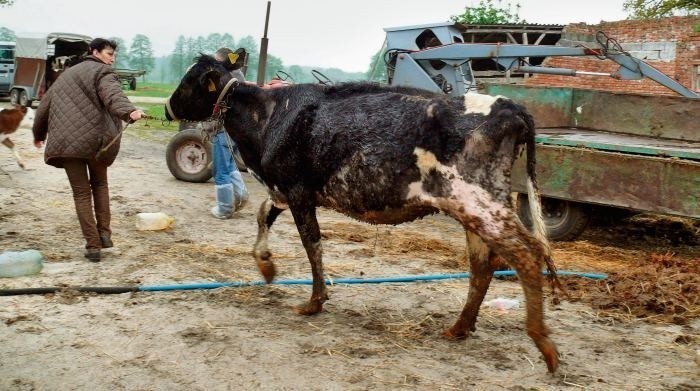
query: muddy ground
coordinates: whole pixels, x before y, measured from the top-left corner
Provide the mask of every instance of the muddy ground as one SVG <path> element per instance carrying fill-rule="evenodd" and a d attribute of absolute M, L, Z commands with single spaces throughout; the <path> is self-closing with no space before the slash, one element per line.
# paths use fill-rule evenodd
<path fill-rule="evenodd" d="M 310 286 L 275 285 L 192 291 L 146 292 L 105 295 L 82 293 L 67 289 L 57 294 L 0 297 L 0 390 L 227 390 L 250 389 L 281 390 L 372 390 L 405 389 L 432 390 L 688 390 L 700 388 L 700 368 L 696 352 L 700 345 L 700 305 L 698 301 L 698 225 L 690 221 L 651 216 L 612 221 L 601 219 L 576 241 L 553 244 L 559 269 L 611 273 L 608 281 L 596 282 L 574 277 L 563 278 L 572 298 L 554 303 L 548 288 L 546 319 L 563 360 L 559 371 L 551 376 L 524 329 L 524 307 L 503 312 L 484 306 L 475 332 L 468 340 L 456 342 L 443 339 L 440 332 L 454 322 L 467 297 L 468 279 L 418 283 L 332 286 L 323 313 L 310 317 L 299 316 L 290 308 L 309 299 Z M 31 146 L 30 131 L 22 128 L 14 138 L 30 170 L 19 169 L 8 151 L 0 147 L 0 251 L 38 249 L 46 258 L 44 270 L 37 276 L 0 279 L 0 288 L 149 285 L 221 281 L 258 281 L 260 277 L 250 254 L 256 233 L 255 212 L 267 193 L 246 173 L 252 202 L 232 220 L 215 220 L 208 212 L 214 201 L 213 183 L 198 184 L 175 181 L 166 167 L 164 150 L 170 134 L 151 125 L 130 127 L 110 176 L 115 248 L 104 251 L 102 263 L 87 263 L 65 172 L 43 164 L 42 153 Z M 319 210 L 327 275 L 333 278 L 453 273 L 466 271 L 463 230 L 452 220 L 439 215 L 396 227 L 366 225 L 328 210 Z M 280 216 L 271 233 L 271 247 L 276 257 L 280 279 L 310 278 L 309 266 L 289 212 Z M 175 218 L 175 225 L 166 231 L 138 231 L 134 223 L 138 212 L 165 212 Z M 512 280 L 494 280 L 486 300 L 500 297 L 524 299 L 518 282 Z"/>

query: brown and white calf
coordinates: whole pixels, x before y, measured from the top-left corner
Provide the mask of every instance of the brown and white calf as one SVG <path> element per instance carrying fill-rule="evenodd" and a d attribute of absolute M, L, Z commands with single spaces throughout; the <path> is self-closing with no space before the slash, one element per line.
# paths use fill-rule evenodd
<path fill-rule="evenodd" d="M 201 121 L 208 118 L 219 95 L 225 107 L 224 126 L 235 141 L 248 168 L 269 190 L 271 197 L 262 204 L 258 216 L 258 235 L 254 250 L 256 262 L 267 282 L 271 282 L 276 274 L 268 244 L 268 233 L 277 216 L 287 208 L 291 211 L 311 265 L 313 284 L 310 301 L 297 308 L 298 312 L 309 315 L 320 312 L 328 297 L 323 274 L 321 237 L 315 209 L 320 206 L 330 208 L 362 221 L 377 224 L 399 224 L 441 211 L 457 220 L 466 230 L 472 275 L 467 303 L 455 324 L 443 333 L 449 338 L 465 338 L 475 327 L 478 312 L 492 278 L 495 256 L 500 257 L 515 269 L 523 287 L 527 304 L 527 332 L 541 352 L 550 372 L 558 366 L 557 350 L 543 321 L 543 267 L 554 270 L 541 221 L 535 178 L 534 121 L 524 108 L 505 98 L 476 95 L 454 98 L 413 89 L 358 83 L 329 87 L 309 84 L 293 85 L 286 88 L 266 89 L 241 84 L 221 93 L 230 78 L 224 65 L 204 55 L 187 72 L 166 105 L 167 118 Z M 530 198 L 538 233 L 533 235 L 520 222 L 510 202 L 512 164 L 524 147 L 527 152 L 527 169 L 531 190 Z"/>
<path fill-rule="evenodd" d="M 21 126 L 30 127 L 34 117 L 34 110 L 20 105 L 15 105 L 14 108 L 0 110 L 0 143 L 11 149 L 19 166 L 24 169 L 26 168 L 24 163 L 18 151 L 15 150 L 15 143 L 8 137 L 13 133 Z"/>

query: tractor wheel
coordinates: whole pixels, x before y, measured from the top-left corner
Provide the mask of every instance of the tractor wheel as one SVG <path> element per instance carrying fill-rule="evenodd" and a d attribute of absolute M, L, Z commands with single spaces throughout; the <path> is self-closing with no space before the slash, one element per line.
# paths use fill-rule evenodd
<path fill-rule="evenodd" d="M 212 176 L 212 169 L 211 165 L 212 159 L 211 144 L 202 140 L 201 131 L 196 128 L 180 130 L 170 141 L 166 149 L 166 159 L 167 165 L 172 175 L 176 178 L 183 181 L 200 183 L 208 181 Z"/>
<path fill-rule="evenodd" d="M 554 241 L 565 241 L 572 240 L 579 236 L 585 229 L 589 222 L 590 218 L 588 207 L 584 204 L 562 200 L 542 197 L 542 208 L 543 216 L 548 238 Z M 530 217 L 527 195 L 520 194 L 518 213 L 521 220 L 526 227 L 531 228 L 532 224 Z"/>

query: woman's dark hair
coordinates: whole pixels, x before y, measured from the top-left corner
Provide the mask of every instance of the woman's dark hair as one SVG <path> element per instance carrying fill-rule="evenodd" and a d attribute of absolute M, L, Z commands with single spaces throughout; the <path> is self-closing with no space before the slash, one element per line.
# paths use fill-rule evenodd
<path fill-rule="evenodd" d="M 98 50 L 96 51 L 100 52 L 105 49 L 105 48 L 110 47 L 115 50 L 116 50 L 118 45 L 115 41 L 102 38 L 96 38 L 91 41 L 89 45 L 89 50 L 91 54 L 93 50 Z"/>

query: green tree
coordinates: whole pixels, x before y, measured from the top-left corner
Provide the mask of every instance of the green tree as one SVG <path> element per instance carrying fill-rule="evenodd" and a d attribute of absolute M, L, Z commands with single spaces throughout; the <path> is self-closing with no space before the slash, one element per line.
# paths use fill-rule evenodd
<path fill-rule="evenodd" d="M 284 70 L 283 60 L 268 53 L 267 57 L 267 61 L 265 71 L 265 76 L 264 80 L 267 82 L 273 78 L 278 70 Z"/>
<path fill-rule="evenodd" d="M 221 40 L 219 44 L 220 46 L 218 47 L 226 47 L 235 50 L 236 46 L 233 36 L 227 33 L 226 33 L 221 36 Z"/>
<path fill-rule="evenodd" d="M 462 14 L 451 16 L 450 21 L 466 24 L 503 24 L 526 23 L 525 19 L 520 19 L 519 14 L 520 6 L 519 2 L 515 4 L 515 11 L 509 1 L 505 7 L 501 6 L 501 0 L 498 0 L 498 5 L 495 5 L 493 0 L 480 0 L 479 6 L 467 6 Z"/>
<path fill-rule="evenodd" d="M 657 18 L 675 15 L 696 15 L 700 13 L 700 0 L 626 0 L 623 6 L 625 10 L 632 13 L 632 18 L 639 19 Z"/>
<path fill-rule="evenodd" d="M 248 55 L 247 69 L 246 76 L 246 80 L 253 81 L 257 81 L 257 72 L 259 61 L 259 47 L 256 41 L 252 36 L 248 35 L 240 39 L 237 45 L 237 48 L 245 48 Z"/>
<path fill-rule="evenodd" d="M 184 51 L 185 53 L 185 67 L 188 67 L 194 60 L 194 59 L 198 54 L 199 50 L 197 44 L 196 39 L 189 37 L 185 41 Z"/>
<path fill-rule="evenodd" d="M 169 65 L 171 74 L 178 78 L 182 77 L 186 68 L 190 61 L 186 60 L 186 40 L 184 36 L 180 35 L 177 40 L 173 51 L 170 57 Z"/>
<path fill-rule="evenodd" d="M 119 37 L 111 37 L 107 39 L 114 41 L 117 45 L 115 63 L 113 68 L 118 68 L 123 69 L 129 67 L 129 57 L 128 52 L 125 41 Z"/>
<path fill-rule="evenodd" d="M 285 71 L 291 76 L 293 80 L 287 80 L 290 82 L 301 83 L 305 76 L 304 70 L 299 66 L 297 65 L 292 65 L 286 70 Z"/>
<path fill-rule="evenodd" d="M 208 54 L 213 54 L 217 49 L 221 47 L 222 46 L 218 46 L 221 44 L 221 34 L 217 33 L 212 33 L 207 36 L 204 41 L 204 52 Z"/>
<path fill-rule="evenodd" d="M 15 0 L 0 0 L 0 7 L 9 6 L 13 5 L 14 1 Z"/>
<path fill-rule="evenodd" d="M 207 54 L 212 54 L 220 48 L 225 47 L 234 50 L 236 49 L 235 45 L 235 41 L 231 35 L 227 33 L 223 34 L 215 33 L 211 33 L 205 40 L 205 46 L 202 51 Z"/>
<path fill-rule="evenodd" d="M 152 46 L 149 38 L 141 33 L 134 36 L 129 51 L 129 64 L 132 69 L 145 70 L 147 73 L 154 68 L 155 63 Z M 145 81 L 145 74 L 144 79 Z"/>
<path fill-rule="evenodd" d="M 213 54 L 213 52 L 209 52 L 206 44 L 206 40 L 203 36 L 198 36 L 194 41 L 193 49 L 195 54 L 195 55 L 199 55 L 200 53 L 209 54 Z"/>
<path fill-rule="evenodd" d="M 388 79 L 386 62 L 384 60 L 384 55 L 385 53 L 383 49 L 380 49 L 372 58 L 370 62 L 370 66 L 369 70 L 365 74 L 367 80 L 382 82 Z"/>
<path fill-rule="evenodd" d="M 0 41 L 15 41 L 16 37 L 14 31 L 4 27 L 0 27 Z"/>

